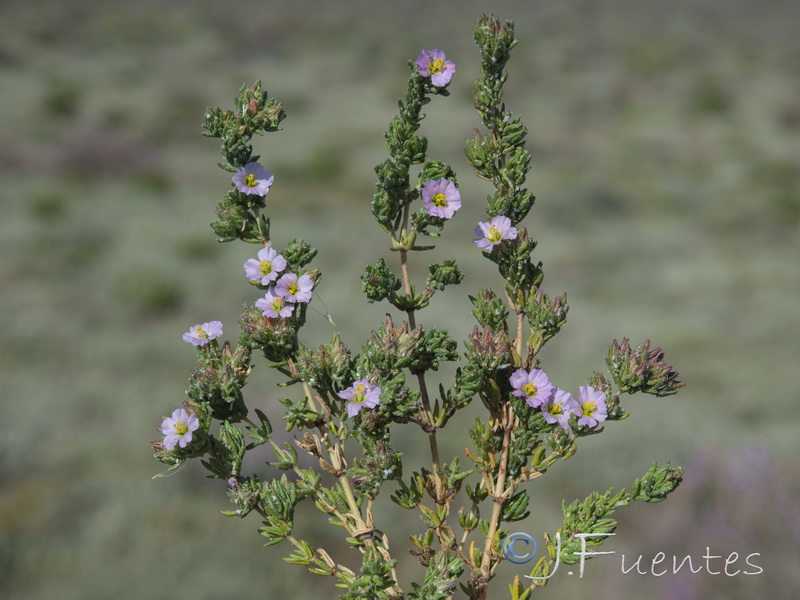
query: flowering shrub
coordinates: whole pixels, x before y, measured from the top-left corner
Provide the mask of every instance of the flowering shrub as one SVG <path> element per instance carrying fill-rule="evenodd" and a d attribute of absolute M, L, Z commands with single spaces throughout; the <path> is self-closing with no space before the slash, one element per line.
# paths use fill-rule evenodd
<path fill-rule="evenodd" d="M 257 84 L 241 88 L 234 110 L 208 109 L 204 135 L 222 140 L 223 168 L 232 173 L 230 189 L 219 205 L 212 227 L 222 241 L 241 240 L 261 247 L 244 265 L 244 279 L 264 293 L 242 315 L 238 346 L 217 342 L 223 326 L 216 321 L 193 326 L 183 337 L 196 348 L 200 368 L 192 372 L 187 401 L 160 425 L 164 440 L 152 443 L 158 459 L 172 468 L 198 456 L 211 475 L 226 482 L 233 509 L 226 515 L 244 517 L 254 511 L 261 516 L 260 533 L 270 545 L 288 541 L 294 548 L 285 560 L 336 581 L 345 600 L 402 598 L 436 600 L 454 597 L 459 587 L 469 599 L 484 599 L 503 557 L 502 545 L 509 532 L 500 527 L 528 517 L 529 497 L 526 484 L 576 452 L 580 438 L 602 432 L 605 423 L 625 419 L 622 394 L 642 392 L 658 396 L 673 395 L 682 384 L 659 350 L 614 340 L 605 357 L 612 380 L 595 371 L 574 395 L 553 383 L 539 364 L 538 352 L 564 325 L 567 315 L 566 295 L 551 297 L 543 293 L 543 266 L 530 260 L 536 244 L 520 224 L 535 201 L 524 185 L 531 158 L 525 148 L 526 127 L 503 104 L 504 69 L 515 43 L 512 24 L 481 16 L 474 31 L 481 54 L 481 74 L 474 91 L 475 107 L 488 133 L 477 132 L 466 144 L 466 157 L 475 173 L 495 186 L 487 204 L 487 219 L 477 224 L 474 243 L 505 279 L 502 295 L 486 287 L 470 297 L 477 324 L 468 335 L 463 358 L 449 332 L 417 323 L 417 312 L 429 305 L 436 292 L 463 280 L 455 259 L 430 264 L 422 291 L 412 283 L 407 254 L 434 249 L 419 243 L 420 237 L 437 237 L 462 204 L 455 172 L 447 163 L 427 158 L 427 139 L 419 133 L 422 107 L 434 96 L 445 97 L 456 67 L 441 50 L 424 51 L 411 62 L 407 93 L 385 136 L 389 157 L 378 165 L 372 212 L 399 258 L 399 275 L 382 259 L 367 267 L 360 280 L 368 302 L 387 301 L 405 316 L 399 325 L 389 315 L 356 354 L 345 346 L 338 334 L 317 350 L 305 347 L 297 337 L 322 274 L 310 265 L 317 251 L 298 238 L 279 251 L 270 246 L 270 220 L 263 213 L 275 176 L 258 163 L 250 143 L 253 135 L 277 131 L 285 116 L 283 106 Z M 547 552 L 533 567 L 529 585 L 516 578 L 510 586 L 513 600 L 527 599 L 535 587 L 545 585 L 554 562 L 577 563 L 578 534 L 609 533 L 617 526 L 611 514 L 631 501 L 660 502 L 681 482 L 684 473 L 668 464 L 653 467 L 628 490 L 594 492 L 584 501 L 564 505 L 564 521 L 556 536 L 545 536 Z M 296 431 L 293 445 L 274 442 L 272 424 L 262 411 L 246 404 L 242 391 L 258 354 L 301 393 L 282 401 L 288 431 Z M 373 503 L 387 496 L 401 508 L 420 511 L 421 529 L 411 536 L 412 549 L 425 571 L 409 591 L 398 585 L 396 551 L 375 521 Z M 355 572 L 292 533 L 296 505 L 310 499 L 361 556 L 361 567 Z M 471 469 L 463 469 L 458 457 L 446 462 L 440 454 L 437 436 L 455 414 L 478 398 L 487 412 L 469 430 Z M 429 438 L 431 466 L 410 470 L 392 446 L 392 432 L 398 427 L 420 427 Z M 244 454 L 262 445 L 270 445 L 275 459 L 267 464 L 287 472 L 278 480 L 241 472 Z M 451 386 L 431 390 L 425 377 L 442 363 L 464 359 Z M 362 457 L 348 459 L 343 448 L 351 438 L 360 446 Z M 313 467 L 300 466 L 298 450 L 313 458 Z"/>

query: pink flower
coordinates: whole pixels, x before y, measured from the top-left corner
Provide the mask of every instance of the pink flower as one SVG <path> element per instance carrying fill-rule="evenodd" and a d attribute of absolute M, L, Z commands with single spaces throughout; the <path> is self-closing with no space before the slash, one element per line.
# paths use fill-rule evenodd
<path fill-rule="evenodd" d="M 523 369 L 519 369 L 512 374 L 510 382 L 515 391 L 511 394 L 521 398 L 525 398 L 528 405 L 534 408 L 544 403 L 551 394 L 554 387 L 545 373 L 538 369 L 534 369 L 529 372 Z"/>
<path fill-rule="evenodd" d="M 597 390 L 590 386 L 580 386 L 578 393 L 578 401 L 580 412 L 575 413 L 581 416 L 578 420 L 578 425 L 586 425 L 590 427 L 595 427 L 600 422 L 605 421 L 608 416 L 606 402 L 606 396 L 605 392 Z"/>
<path fill-rule="evenodd" d="M 450 219 L 461 206 L 461 198 L 458 190 L 453 182 L 445 178 L 427 181 L 423 186 L 422 197 L 429 215 L 446 219 Z"/>
<path fill-rule="evenodd" d="M 574 399 L 571 394 L 554 386 L 553 392 L 541 406 L 543 417 L 549 423 L 558 423 L 564 430 L 569 430 L 569 418 L 570 414 L 580 414 L 580 407 Z"/>
<path fill-rule="evenodd" d="M 268 193 L 270 187 L 274 181 L 274 177 L 270 171 L 266 170 L 263 166 L 256 162 L 251 162 L 244 166 L 239 168 L 233 176 L 232 180 L 239 191 L 245 194 L 264 196 Z"/>
<path fill-rule="evenodd" d="M 184 409 L 175 409 L 171 416 L 164 419 L 159 429 L 165 436 L 163 443 L 166 450 L 173 450 L 177 444 L 181 448 L 185 448 L 187 444 L 191 442 L 193 437 L 192 433 L 200 427 L 198 416 L 189 413 Z"/>
<path fill-rule="evenodd" d="M 298 278 L 296 274 L 292 273 L 287 273 L 278 280 L 275 287 L 275 294 L 283 298 L 285 302 L 293 303 L 298 302 L 305 303 L 309 302 L 312 296 L 313 286 L 313 281 L 309 275 L 305 274 Z"/>
<path fill-rule="evenodd" d="M 260 299 L 255 302 L 255 307 L 261 310 L 263 316 L 271 318 L 282 317 L 290 317 L 294 309 L 295 304 L 287 304 L 283 297 L 273 294 L 272 290 L 267 290 L 265 297 Z"/>
<path fill-rule="evenodd" d="M 446 59 L 445 53 L 437 49 L 432 51 L 422 50 L 420 54 L 415 61 L 418 72 L 425 77 L 431 77 L 432 84 L 437 87 L 442 87 L 448 84 L 456 70 L 456 64 Z"/>
<path fill-rule="evenodd" d="M 212 340 L 221 336 L 223 332 L 222 323 L 219 321 L 212 321 L 191 326 L 188 332 L 184 333 L 182 337 L 183 341 L 190 343 L 194 346 L 202 346 L 207 344 Z"/>
<path fill-rule="evenodd" d="M 258 252 L 258 259 L 248 259 L 243 265 L 247 277 L 252 281 L 259 281 L 263 285 L 267 285 L 271 282 L 277 279 L 279 273 L 285 269 L 286 265 L 286 260 L 271 247 L 265 247 Z"/>
<path fill-rule="evenodd" d="M 478 247 L 488 252 L 495 246 L 499 244 L 504 240 L 513 239 L 517 237 L 517 229 L 512 226 L 509 217 L 502 216 L 497 216 L 486 222 L 479 222 L 474 231 L 475 235 L 483 236 L 473 241 Z"/>
<path fill-rule="evenodd" d="M 381 392 L 381 388 L 371 384 L 365 379 L 361 379 L 354 382 L 352 386 L 338 393 L 339 397 L 349 401 L 346 406 L 348 417 L 355 417 L 362 407 L 373 408 L 378 405 L 380 401 L 379 397 Z"/>

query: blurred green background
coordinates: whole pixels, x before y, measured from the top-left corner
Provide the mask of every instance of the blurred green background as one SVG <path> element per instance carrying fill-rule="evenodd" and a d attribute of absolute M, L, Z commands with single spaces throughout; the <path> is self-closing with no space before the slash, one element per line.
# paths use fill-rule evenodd
<path fill-rule="evenodd" d="M 526 225 L 538 241 L 548 294 L 569 292 L 571 322 L 543 354 L 544 368 L 563 388 L 576 389 L 593 369 L 602 369 L 605 346 L 617 336 L 661 345 L 688 385 L 676 398 L 630 397 L 630 419 L 584 441 L 577 455 L 532 485 L 533 515 L 518 527 L 536 537 L 557 526 L 559 498 L 583 497 L 593 489 L 626 486 L 655 460 L 687 466 L 687 480 L 665 504 L 624 509 L 617 537 L 603 549 L 619 553 L 590 562 L 583 580 L 560 573 L 541 598 L 793 598 L 800 587 L 797 437 L 800 298 L 800 35 L 800 4 L 786 0 L 575 1 L 211 2 L 5 0 L 0 7 L 0 241 L 3 413 L 0 423 L 0 597 L 29 599 L 337 597 L 332 584 L 280 561 L 284 547 L 262 548 L 257 519 L 226 519 L 224 485 L 192 464 L 164 480 L 148 446 L 162 417 L 180 404 L 195 354 L 179 337 L 193 323 L 219 318 L 233 340 L 241 304 L 256 299 L 240 268 L 254 250 L 242 244 L 218 245 L 208 225 L 217 201 L 229 187 L 229 175 L 216 168 L 218 144 L 199 135 L 205 106 L 228 107 L 241 83 L 260 79 L 289 112 L 283 131 L 255 143 L 276 181 L 267 199 L 277 247 L 298 235 L 318 247 L 323 279 L 318 291 L 349 346 L 357 348 L 388 308 L 366 304 L 358 280 L 365 264 L 386 253 L 387 241 L 369 214 L 374 165 L 385 158 L 382 138 L 419 48 L 441 48 L 459 65 L 448 99 L 435 99 L 425 112 L 431 156 L 449 161 L 459 171 L 463 205 L 430 261 L 456 255 L 467 277 L 461 286 L 439 295 L 419 320 L 447 328 L 461 341 L 473 324 L 466 295 L 500 280 L 470 241 L 489 187 L 471 176 L 460 148 L 478 122 L 469 98 L 478 63 L 470 28 L 481 11 L 516 21 L 520 43 L 511 61 L 506 104 L 529 125 L 533 169 L 528 184 L 539 200 Z M 658 551 L 701 559 L 707 548 L 718 555 L 760 553 L 761 576 L 621 574 L 620 554 L 649 561 Z M 298 518 L 300 533 L 353 567 L 355 558 L 316 512 L 305 505 Z M 280 422 L 277 381 L 259 364 L 248 387 L 250 402 Z M 416 516 L 391 505 L 379 517 L 405 567 L 404 537 L 421 527 Z M 463 456 L 465 429 L 475 412 L 457 418 L 444 433 L 446 456 Z M 425 436 L 417 431 L 397 435 L 397 447 L 420 465 Z M 303 341 L 321 344 L 334 328 L 312 311 Z M 502 570 L 492 598 L 507 598 L 503 581 L 528 570 L 510 566 Z M 266 454 L 251 461 L 251 469 L 266 475 Z M 424 262 L 411 264 L 420 280 Z"/>

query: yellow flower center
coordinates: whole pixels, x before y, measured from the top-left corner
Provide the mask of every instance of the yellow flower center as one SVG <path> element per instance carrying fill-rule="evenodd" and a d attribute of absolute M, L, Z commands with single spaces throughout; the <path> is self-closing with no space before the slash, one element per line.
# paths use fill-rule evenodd
<path fill-rule="evenodd" d="M 354 396 L 352 402 L 359 403 L 363 402 L 366 398 L 366 389 L 363 383 L 354 388 Z"/>
<path fill-rule="evenodd" d="M 583 415 L 588 416 L 592 416 L 595 411 L 596 411 L 597 407 L 596 403 L 590 402 L 586 402 L 581 408 Z"/>
<path fill-rule="evenodd" d="M 244 179 L 244 184 L 249 187 L 255 187 L 259 184 L 258 183 L 254 174 L 248 174 Z"/>
<path fill-rule="evenodd" d="M 267 275 L 271 273 L 272 272 L 271 261 L 267 260 L 265 260 L 260 262 L 260 273 L 263 275 Z"/>
<path fill-rule="evenodd" d="M 282 299 L 278 297 L 273 300 L 273 309 L 277 312 L 279 312 L 283 307 Z"/>
<path fill-rule="evenodd" d="M 188 431 L 188 426 L 183 422 L 178 422 L 174 425 L 176 433 L 180 436 L 181 436 L 185 435 Z"/>
<path fill-rule="evenodd" d="M 561 404 L 557 403 L 553 403 L 548 407 L 549 409 L 548 411 L 551 415 L 556 416 L 560 415 L 563 411 L 563 408 Z"/>
<path fill-rule="evenodd" d="M 433 205 L 439 207 L 443 207 L 447 206 L 447 200 L 446 196 L 442 193 L 437 193 L 432 200 Z"/>
<path fill-rule="evenodd" d="M 538 391 L 536 386 L 532 383 L 529 383 L 524 386 L 523 386 L 522 390 L 526 395 L 529 398 L 535 395 Z"/>
<path fill-rule="evenodd" d="M 297 282 L 293 282 L 288 285 L 287 289 L 288 293 L 292 295 L 296 295 L 299 289 L 298 283 Z"/>
<path fill-rule="evenodd" d="M 495 225 L 490 226 L 488 234 L 487 233 L 486 238 L 489 242 L 494 243 L 500 242 L 502 239 L 502 234 Z"/>
<path fill-rule="evenodd" d="M 444 60 L 440 58 L 436 58 L 430 62 L 429 67 L 429 73 L 433 74 L 441 72 L 443 68 Z"/>
<path fill-rule="evenodd" d="M 196 335 L 201 339 L 205 339 L 209 338 L 207 333 L 204 329 L 200 327 L 196 327 L 195 332 L 196 330 Z"/>

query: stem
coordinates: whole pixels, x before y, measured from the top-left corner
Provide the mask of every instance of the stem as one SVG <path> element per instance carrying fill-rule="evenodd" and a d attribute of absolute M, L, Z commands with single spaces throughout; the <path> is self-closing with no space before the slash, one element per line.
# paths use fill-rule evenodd
<path fill-rule="evenodd" d="M 354 519 L 359 529 L 368 529 L 361 517 L 361 513 L 354 496 L 346 475 L 343 474 L 337 477 L 341 485 Z M 329 453 L 333 467 L 338 471 L 342 470 L 343 465 L 339 458 L 339 453 L 335 451 L 335 447 L 331 443 L 328 434 L 327 428 L 324 424 L 319 427 L 324 443 Z M 318 411 L 313 395 L 313 391 L 305 380 L 301 380 L 307 400 L 314 411 Z M 293 361 L 289 358 L 288 365 L 293 376 L 297 376 L 297 371 Z M 369 544 L 366 545 L 371 546 L 372 539 L 368 539 Z M 329 418 L 331 411 L 327 410 Z"/>
<path fill-rule="evenodd" d="M 386 553 L 386 558 L 388 562 L 390 556 L 389 551 L 389 542 L 388 537 L 385 533 L 381 532 L 381 537 L 383 544 L 383 548 Z M 391 570 L 392 578 L 397 582 L 398 580 L 396 565 Z M 398 591 L 402 594 L 402 591 L 398 584 L 396 582 L 395 584 L 392 589 L 396 589 Z"/>
<path fill-rule="evenodd" d="M 337 478 L 342 488 L 350 508 L 350 514 L 359 530 L 372 530 L 374 533 L 374 522 L 366 523 L 362 517 L 361 512 L 346 476 L 343 472 Z M 365 546 L 372 552 L 374 556 L 380 556 L 387 561 L 391 560 L 391 554 L 390 556 L 387 544 L 384 548 L 380 548 L 371 535 L 363 540 Z M 326 435 L 324 438 L 329 451 L 332 464 L 337 471 L 341 471 L 343 465 L 339 458 L 339 452 L 330 446 L 330 441 Z M 395 583 L 390 589 L 396 593 L 393 597 L 402 598 L 404 594 L 397 581 L 396 574 L 393 569 L 392 573 Z M 368 513 L 371 513 L 371 508 L 368 504 Z"/>
<path fill-rule="evenodd" d="M 338 509 L 335 508 L 329 513 L 320 509 L 319 510 L 325 514 L 333 515 L 339 520 L 351 536 L 353 531 L 351 530 L 345 517 Z M 300 477 L 302 477 L 300 470 L 296 465 L 293 469 L 296 474 Z M 320 496 L 318 491 L 314 491 L 314 497 L 319 498 Z"/>
<path fill-rule="evenodd" d="M 341 475 L 337 477 L 342 487 L 353 517 L 362 528 L 367 528 L 361 517 L 361 512 L 348 481 L 345 475 Z"/>
<path fill-rule="evenodd" d="M 343 516 L 339 517 L 351 536 L 359 530 L 374 530 L 374 523 L 367 524 L 364 520 L 346 475 L 343 470 L 344 465 L 340 457 L 339 445 L 333 445 L 328 434 L 328 427 L 322 423 L 319 428 L 323 442 L 327 449 L 333 468 L 340 473 L 337 477 L 347 501 L 350 511 L 349 515 L 356 524 L 357 530 L 353 531 L 347 525 L 347 520 Z M 388 550 L 388 546 L 382 549 L 378 547 L 371 536 L 363 539 L 365 547 L 370 549 L 375 556 L 380 555 L 387 561 L 391 559 Z M 307 381 L 301 380 L 305 395 L 312 409 L 318 413 L 318 409 L 314 397 L 313 391 Z M 288 359 L 287 364 L 293 377 L 297 377 L 297 370 L 292 359 Z M 395 591 L 397 598 L 403 597 L 403 591 L 396 582 L 390 589 Z M 331 415 L 330 410 L 320 397 L 319 399 L 329 419 Z M 393 578 L 397 581 L 396 574 L 393 569 Z"/>
<path fill-rule="evenodd" d="M 318 412 L 318 409 L 311 388 L 305 380 L 301 380 L 302 385 L 307 399 L 310 407 L 314 412 Z M 297 377 L 297 370 L 293 361 L 290 357 L 287 361 L 290 371 L 293 377 Z"/>
<path fill-rule="evenodd" d="M 404 283 L 405 293 L 410 296 L 411 294 L 411 290 L 407 258 L 407 250 L 400 250 L 402 274 Z M 408 310 L 407 314 L 410 327 L 412 330 L 416 328 L 415 314 L 415 310 Z"/>
<path fill-rule="evenodd" d="M 401 267 L 404 289 L 405 294 L 410 297 L 412 293 L 408 265 L 408 250 L 402 249 L 400 251 Z M 408 230 L 410 206 L 410 202 L 406 202 L 403 211 L 403 216 L 401 232 L 401 240 L 407 236 Z M 413 329 L 416 327 L 414 315 L 414 310 L 407 310 L 410 327 Z"/>
<path fill-rule="evenodd" d="M 515 341 L 515 348 L 516 352 L 519 357 L 522 365 L 523 361 L 522 352 L 523 334 L 524 318 L 524 313 L 517 313 L 518 320 L 517 327 L 517 335 Z"/>
<path fill-rule="evenodd" d="M 502 511 L 505 500 L 505 490 L 508 459 L 511 436 L 513 428 L 513 416 L 510 404 L 505 404 L 502 420 L 503 434 L 502 451 L 498 471 L 497 481 L 494 488 L 493 499 L 494 504 L 489 524 L 489 528 L 485 543 L 481 565 L 481 582 L 478 587 L 479 595 L 479 600 L 486 600 L 486 586 L 490 578 L 491 550 L 498 527 L 502 517 Z"/>
<path fill-rule="evenodd" d="M 472 570 L 475 566 L 471 556 L 467 557 L 463 554 L 463 549 L 469 536 L 473 530 L 464 528 L 461 539 L 456 548 L 456 550 L 459 555 Z M 480 519 L 480 510 L 477 502 L 473 501 L 469 512 L 474 512 Z"/>
<path fill-rule="evenodd" d="M 431 426 L 433 425 L 433 414 L 431 408 L 426 384 L 424 374 L 421 373 L 417 375 L 420 388 L 423 406 L 427 414 L 428 421 Z M 436 429 L 434 429 L 428 433 L 431 448 L 432 460 L 434 469 L 438 469 L 440 462 L 438 448 L 436 437 Z"/>
<path fill-rule="evenodd" d="M 440 460 L 433 415 L 424 374 L 420 372 L 417 376 L 426 420 L 429 427 L 428 435 L 432 459 L 432 466 L 434 474 L 436 489 L 436 501 L 438 504 L 442 496 L 442 483 L 438 475 Z M 408 250 L 400 250 L 401 269 L 405 294 L 411 297 L 412 291 L 408 266 Z M 401 238 L 405 238 L 408 233 L 410 202 L 406 202 L 403 211 Z M 406 310 L 410 329 L 416 329 L 415 310 Z"/>

